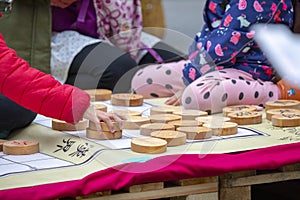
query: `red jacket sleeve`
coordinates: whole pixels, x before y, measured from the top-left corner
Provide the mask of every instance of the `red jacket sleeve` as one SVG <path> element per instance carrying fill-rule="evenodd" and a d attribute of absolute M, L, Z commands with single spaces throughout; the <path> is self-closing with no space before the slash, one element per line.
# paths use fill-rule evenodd
<path fill-rule="evenodd" d="M 71 123 L 75 123 L 82 119 L 84 113 L 90 104 L 90 98 L 88 94 L 78 88 L 68 85 L 63 85 L 52 77 L 53 76 L 44 73 L 34 68 L 31 68 L 26 61 L 18 57 L 15 51 L 7 47 L 0 33 L 0 93 L 4 95 L 22 106 L 37 113 L 53 118 L 59 119 Z"/>

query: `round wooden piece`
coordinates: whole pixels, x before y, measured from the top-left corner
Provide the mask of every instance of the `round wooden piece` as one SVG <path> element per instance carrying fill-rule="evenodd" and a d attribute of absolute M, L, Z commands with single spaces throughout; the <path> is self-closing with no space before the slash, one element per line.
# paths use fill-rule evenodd
<path fill-rule="evenodd" d="M 162 139 L 156 138 L 135 138 L 131 140 L 131 150 L 135 152 L 142 153 L 147 153 L 151 154 L 162 153 L 166 151 L 167 147 L 167 141 Z"/>
<path fill-rule="evenodd" d="M 25 155 L 37 153 L 39 152 L 39 143 L 36 141 L 17 140 L 13 140 L 11 141 L 7 141 L 3 143 L 3 152 L 4 154 L 13 155 Z"/>
<path fill-rule="evenodd" d="M 130 116 L 125 120 L 123 122 L 123 128 L 126 129 L 130 129 L 139 130 L 141 125 L 145 124 L 149 124 L 150 122 L 150 118 L 146 117 L 138 116 Z"/>
<path fill-rule="evenodd" d="M 143 96 L 141 95 L 135 94 L 119 93 L 117 94 L 113 94 L 111 97 L 111 101 L 112 105 L 121 106 L 141 106 L 143 103 Z"/>
<path fill-rule="evenodd" d="M 107 89 L 91 89 L 87 90 L 84 90 L 90 95 L 91 101 L 104 101 L 109 100 L 111 99 L 112 91 Z"/>
<path fill-rule="evenodd" d="M 167 123 L 171 121 L 180 120 L 181 118 L 181 116 L 172 114 L 159 114 L 155 115 L 151 115 L 150 117 L 151 123 Z"/>
<path fill-rule="evenodd" d="M 210 138 L 212 137 L 212 133 L 210 129 L 206 127 L 179 127 L 178 126 L 177 131 L 185 133 L 187 137 L 187 139 L 194 140 L 200 140 Z"/>
<path fill-rule="evenodd" d="M 100 122 L 101 130 L 106 132 L 110 132 L 110 130 L 108 126 L 105 122 Z M 88 128 L 92 130 L 97 130 L 96 124 L 94 122 L 90 121 L 89 122 L 89 126 Z M 114 130 L 117 131 L 121 131 L 121 128 L 120 128 L 118 123 L 116 122 L 112 122 Z"/>
<path fill-rule="evenodd" d="M 107 106 L 101 103 L 97 102 L 93 102 L 91 103 L 95 106 L 93 107 L 97 110 L 100 110 L 104 112 L 107 112 Z"/>
<path fill-rule="evenodd" d="M 175 111 L 180 110 L 182 110 L 182 107 L 172 106 L 158 106 L 156 107 L 152 107 L 150 110 L 150 115 L 163 114 L 171 114 Z"/>
<path fill-rule="evenodd" d="M 151 124 L 147 124 L 141 125 L 140 130 L 140 134 L 146 136 L 150 136 L 152 132 L 160 130 L 175 130 L 175 129 L 174 125 L 162 123 L 149 123 Z"/>
<path fill-rule="evenodd" d="M 244 112 L 255 111 L 257 110 L 256 106 L 246 105 L 235 105 L 233 106 L 228 106 L 223 108 L 223 114 L 224 116 L 228 116 L 229 113 L 236 112 Z"/>
<path fill-rule="evenodd" d="M 273 115 L 271 119 L 272 123 L 273 126 L 286 127 L 291 127 L 300 126 L 300 114 L 298 113 L 281 113 L 283 114 L 279 114 Z"/>
<path fill-rule="evenodd" d="M 226 121 L 230 121 L 230 118 L 228 117 L 218 116 L 214 115 L 211 115 L 207 116 L 197 117 L 195 120 L 205 123 L 210 123 L 212 122 L 217 123 L 222 123 Z"/>
<path fill-rule="evenodd" d="M 273 101 L 270 101 L 265 103 L 265 110 L 275 109 L 282 108 L 280 109 L 285 109 L 289 108 L 292 109 L 296 109 L 300 108 L 300 101 L 296 100 L 277 100 Z"/>
<path fill-rule="evenodd" d="M 88 121 L 86 120 L 82 120 L 80 121 L 76 124 L 67 123 L 67 122 L 55 119 L 52 119 L 52 128 L 53 130 L 66 131 L 71 131 L 84 130 L 86 129 L 88 125 Z"/>
<path fill-rule="evenodd" d="M 262 113 L 259 111 L 242 111 L 238 112 L 233 112 L 228 114 L 228 116 L 231 120 L 229 121 L 234 122 L 240 125 L 244 125 L 257 124 L 262 123 Z"/>
<path fill-rule="evenodd" d="M 197 110 L 182 110 L 178 111 L 174 111 L 173 114 L 178 115 L 180 115 L 182 120 L 195 120 L 195 118 L 202 116 L 207 116 L 208 114 L 208 113 L 203 111 Z"/>
<path fill-rule="evenodd" d="M 3 143 L 7 141 L 8 140 L 0 139 L 0 152 L 3 151 Z"/>
<path fill-rule="evenodd" d="M 122 138 L 122 131 L 117 131 L 113 133 L 112 133 L 108 131 L 103 131 L 100 133 L 99 134 L 96 130 L 86 129 L 86 137 L 91 139 L 102 140 L 109 140 L 118 139 Z"/>
<path fill-rule="evenodd" d="M 237 134 L 238 130 L 238 124 L 233 122 L 225 122 L 222 124 L 203 124 L 203 127 L 206 127 L 212 130 L 212 134 L 216 136 L 225 136 L 230 135 Z"/>
<path fill-rule="evenodd" d="M 109 112 L 112 113 L 113 113 L 127 117 L 125 116 L 141 116 L 141 112 L 129 110 L 113 110 Z"/>
<path fill-rule="evenodd" d="M 174 121 L 168 122 L 168 124 L 174 125 L 176 129 L 179 127 L 191 127 L 202 126 L 203 122 L 202 122 L 195 120 L 178 120 Z"/>
<path fill-rule="evenodd" d="M 288 109 L 271 109 L 266 111 L 266 119 L 270 120 L 270 121 L 272 120 L 272 116 L 274 115 L 287 114 L 300 114 L 300 110 L 298 109 L 290 109 L 286 108 Z"/>
<path fill-rule="evenodd" d="M 186 143 L 186 139 L 187 137 L 185 133 L 177 131 L 163 130 L 159 131 L 155 131 L 151 133 L 151 136 L 157 138 L 163 139 L 167 141 L 167 146 L 177 146 L 182 145 Z"/>

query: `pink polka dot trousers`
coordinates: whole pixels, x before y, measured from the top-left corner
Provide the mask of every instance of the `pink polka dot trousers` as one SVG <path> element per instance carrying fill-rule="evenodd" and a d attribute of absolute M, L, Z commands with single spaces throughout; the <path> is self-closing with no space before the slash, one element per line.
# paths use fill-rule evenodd
<path fill-rule="evenodd" d="M 183 77 L 182 70 L 186 61 L 183 60 L 178 62 L 150 65 L 138 71 L 133 78 L 132 83 L 132 88 L 135 93 L 143 95 L 146 98 L 171 97 L 180 90 L 184 90 L 181 99 L 182 105 L 187 109 L 196 109 L 213 113 L 221 112 L 225 106 L 234 105 L 263 105 L 268 101 L 278 100 L 279 96 L 279 91 L 277 85 L 271 82 L 258 80 L 253 79 L 251 75 L 243 71 L 231 68 L 210 72 L 197 79 L 189 85 L 185 87 L 182 77 Z"/>

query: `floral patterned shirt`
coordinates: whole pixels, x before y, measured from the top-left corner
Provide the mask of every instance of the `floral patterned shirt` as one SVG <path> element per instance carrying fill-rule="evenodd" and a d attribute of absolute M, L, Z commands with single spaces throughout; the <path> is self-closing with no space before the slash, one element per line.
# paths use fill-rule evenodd
<path fill-rule="evenodd" d="M 225 68 L 234 68 L 245 71 L 251 74 L 254 78 L 264 80 L 270 80 L 273 76 L 273 69 L 265 56 L 253 39 L 255 33 L 250 28 L 251 25 L 258 23 L 284 24 L 292 28 L 294 13 L 291 0 L 207 0 L 204 10 L 204 25 L 201 32 L 197 33 L 191 46 L 189 52 L 190 59 L 183 70 L 183 78 L 185 83 L 189 84 L 202 75 L 208 72 Z"/>

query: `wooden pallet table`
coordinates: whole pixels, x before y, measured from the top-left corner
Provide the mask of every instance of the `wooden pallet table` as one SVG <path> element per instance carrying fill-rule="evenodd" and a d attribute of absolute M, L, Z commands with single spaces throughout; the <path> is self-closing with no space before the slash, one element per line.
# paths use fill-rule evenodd
<path fill-rule="evenodd" d="M 251 200 L 251 186 L 259 184 L 265 184 L 300 179 L 300 164 L 293 164 L 273 170 L 266 170 L 262 171 L 256 170 L 251 170 L 228 173 L 218 176 L 186 179 L 163 182 L 151 183 L 136 185 L 116 191 L 109 191 L 101 192 L 86 196 L 76 197 L 77 200 L 85 199 L 92 200 L 116 200 L 114 199 L 123 200 L 137 200 L 156 199 L 167 198 L 171 200 L 230 200 L 234 199 L 245 200 Z"/>

